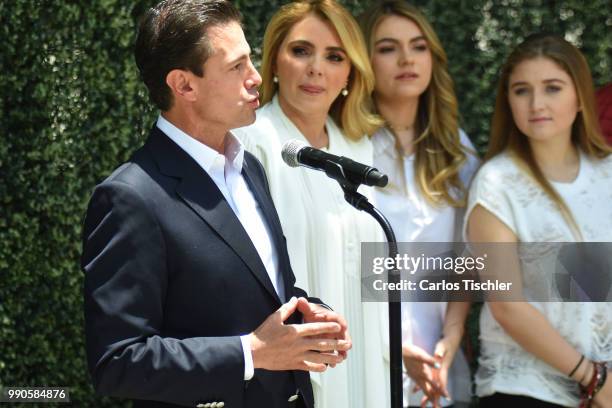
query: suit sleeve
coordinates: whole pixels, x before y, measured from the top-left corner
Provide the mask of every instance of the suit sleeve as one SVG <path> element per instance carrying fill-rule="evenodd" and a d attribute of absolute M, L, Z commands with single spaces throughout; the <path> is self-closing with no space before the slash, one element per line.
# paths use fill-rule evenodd
<path fill-rule="evenodd" d="M 87 358 L 96 391 L 102 394 L 128 398 L 160 401 L 194 407 L 199 401 L 224 400 L 228 406 L 242 406 L 244 387 L 244 358 L 239 336 L 229 337 L 198 337 L 179 339 L 162 336 L 164 324 L 164 303 L 170 271 L 167 264 L 164 236 L 152 210 L 138 193 L 128 184 L 110 181 L 96 188 L 88 209 L 84 225 L 82 266 L 85 273 L 84 293 Z"/>

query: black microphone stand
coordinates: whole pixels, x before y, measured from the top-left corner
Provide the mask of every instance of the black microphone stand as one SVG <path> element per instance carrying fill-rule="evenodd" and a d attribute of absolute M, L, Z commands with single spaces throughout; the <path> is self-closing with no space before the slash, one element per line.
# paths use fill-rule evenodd
<path fill-rule="evenodd" d="M 402 354 L 401 339 L 401 301 L 399 291 L 388 291 L 389 326 L 390 358 L 390 374 L 391 408 L 403 408 Z M 398 253 L 397 242 L 393 229 L 384 215 L 368 201 L 366 197 L 356 191 L 360 184 L 349 180 L 344 173 L 342 166 L 328 160 L 325 173 L 339 183 L 344 193 L 345 200 L 356 209 L 367 212 L 380 224 L 385 234 L 389 249 L 388 253 L 391 258 L 395 259 Z M 389 270 L 388 283 L 400 283 L 400 275 L 398 269 Z"/>

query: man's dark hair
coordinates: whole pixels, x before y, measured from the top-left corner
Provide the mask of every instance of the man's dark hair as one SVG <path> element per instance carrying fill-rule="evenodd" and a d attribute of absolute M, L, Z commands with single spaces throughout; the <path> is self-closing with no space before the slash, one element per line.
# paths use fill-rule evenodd
<path fill-rule="evenodd" d="M 210 56 L 212 51 L 207 35 L 208 28 L 233 22 L 240 22 L 240 13 L 228 0 L 164 0 L 146 13 L 141 21 L 135 47 L 135 59 L 142 78 L 149 91 L 150 97 L 153 102 L 161 111 L 168 111 L 172 105 L 172 96 L 170 88 L 166 85 L 166 76 L 172 69 L 179 69 L 188 70 L 198 76 L 203 76 L 203 65 Z"/>

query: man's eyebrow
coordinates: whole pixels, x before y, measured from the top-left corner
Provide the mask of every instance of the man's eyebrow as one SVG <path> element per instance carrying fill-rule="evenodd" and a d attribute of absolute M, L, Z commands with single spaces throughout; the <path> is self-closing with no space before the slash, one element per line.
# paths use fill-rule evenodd
<path fill-rule="evenodd" d="M 227 66 L 230 66 L 237 63 L 247 59 L 250 57 L 251 53 L 251 48 L 249 47 L 245 52 L 239 55 L 238 56 L 227 63 Z"/>

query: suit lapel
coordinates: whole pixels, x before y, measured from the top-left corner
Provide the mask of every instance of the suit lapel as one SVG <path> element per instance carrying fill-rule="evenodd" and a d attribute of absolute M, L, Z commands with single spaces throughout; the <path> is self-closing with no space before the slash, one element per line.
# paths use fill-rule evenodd
<path fill-rule="evenodd" d="M 294 281 L 290 279 L 289 273 L 290 269 L 290 262 L 283 237 L 282 226 L 281 226 L 272 201 L 269 195 L 265 190 L 263 180 L 258 180 L 261 182 L 255 182 L 257 177 L 255 172 L 251 167 L 253 164 L 248 161 L 246 154 L 242 173 L 248 185 L 256 200 L 259 204 L 270 232 L 277 253 L 279 264 L 279 272 L 283 276 L 285 291 L 285 298 L 290 299 L 290 291 L 293 286 Z"/>
<path fill-rule="evenodd" d="M 192 158 L 155 126 L 148 142 L 149 148 L 159 165 L 163 173 L 181 179 L 176 188 L 176 192 L 190 208 L 210 226 L 234 251 L 243 261 L 266 290 L 280 303 L 279 299 L 256 249 L 246 231 L 218 188 L 210 177 Z"/>

